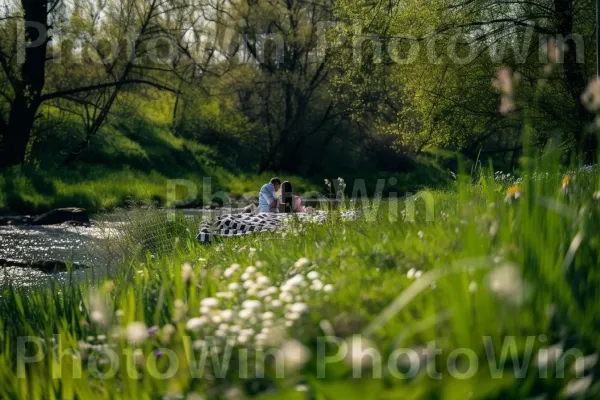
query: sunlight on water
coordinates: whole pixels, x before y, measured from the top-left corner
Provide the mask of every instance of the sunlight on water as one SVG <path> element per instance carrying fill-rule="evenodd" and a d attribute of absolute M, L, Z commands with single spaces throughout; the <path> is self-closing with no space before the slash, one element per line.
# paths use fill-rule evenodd
<path fill-rule="evenodd" d="M 61 226 L 8 226 L 0 227 L 0 259 L 21 262 L 43 260 L 55 260 L 82 264 L 90 266 L 95 265 L 95 258 L 90 247 L 94 240 L 99 240 L 106 232 L 101 232 L 99 228 L 93 227 L 76 227 L 59 225 Z M 52 279 L 64 282 L 68 280 L 69 276 L 66 272 L 51 274 L 45 273 L 34 269 L 8 266 L 0 269 L 0 287 L 9 284 L 27 287 L 48 284 Z M 102 269 L 95 268 L 86 270 L 74 271 L 72 276 L 83 279 L 87 274 L 101 272 Z"/>

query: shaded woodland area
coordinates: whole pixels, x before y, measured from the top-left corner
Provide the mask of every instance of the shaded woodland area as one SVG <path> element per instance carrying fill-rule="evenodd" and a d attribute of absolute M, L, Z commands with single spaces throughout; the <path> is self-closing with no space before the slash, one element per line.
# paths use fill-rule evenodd
<path fill-rule="evenodd" d="M 580 100 L 589 80 L 595 76 L 594 7 L 592 0 L 513 0 L 501 3 L 487 0 L 431 0 L 425 9 L 414 2 L 327 0 L 2 0 L 0 15 L 0 167 L 31 164 L 50 155 L 48 164 L 57 167 L 82 163 L 98 135 L 108 136 L 135 119 L 153 112 L 139 105 L 155 102 L 169 108 L 168 128 L 173 135 L 210 147 L 219 160 L 253 172 L 282 170 L 310 176 L 339 164 L 361 168 L 367 165 L 380 170 L 402 170 L 420 155 L 439 149 L 462 153 L 470 158 L 491 157 L 499 164 L 514 166 L 523 148 L 523 119 L 533 122 L 527 136 L 541 149 L 552 138 L 567 154 L 596 148 L 594 117 Z M 513 84 L 508 88 L 497 82 L 500 68 Z"/>

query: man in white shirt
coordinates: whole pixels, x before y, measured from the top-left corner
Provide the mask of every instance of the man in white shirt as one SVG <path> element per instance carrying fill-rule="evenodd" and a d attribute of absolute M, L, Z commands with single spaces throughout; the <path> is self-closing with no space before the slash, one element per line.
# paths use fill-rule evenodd
<path fill-rule="evenodd" d="M 258 212 L 278 212 L 278 207 L 277 192 L 281 186 L 281 182 L 279 178 L 275 177 L 270 180 L 270 183 L 263 185 L 260 190 L 259 197 L 259 201 Z"/>

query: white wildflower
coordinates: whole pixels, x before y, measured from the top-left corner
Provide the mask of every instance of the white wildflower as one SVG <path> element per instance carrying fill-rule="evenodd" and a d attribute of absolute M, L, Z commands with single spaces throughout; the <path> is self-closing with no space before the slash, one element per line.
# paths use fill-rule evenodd
<path fill-rule="evenodd" d="M 223 273 L 223 274 L 226 278 L 230 278 L 235 272 L 236 271 L 230 268 L 227 268 Z"/>
<path fill-rule="evenodd" d="M 242 308 L 247 309 L 253 310 L 257 310 L 260 309 L 261 305 L 261 302 L 258 300 L 245 300 L 242 304 Z"/>
<path fill-rule="evenodd" d="M 222 310 L 221 313 L 221 318 L 225 321 L 233 321 L 235 318 L 235 314 L 232 310 L 226 309 L 228 310 Z"/>
<path fill-rule="evenodd" d="M 215 298 L 209 297 L 201 300 L 200 304 L 202 305 L 200 306 L 211 308 L 215 307 L 219 305 L 219 300 Z"/>
<path fill-rule="evenodd" d="M 194 332 L 198 332 L 206 323 L 208 321 L 206 317 L 194 317 L 196 318 L 191 318 L 186 324 L 186 330 Z"/>
<path fill-rule="evenodd" d="M 583 395 L 589 389 L 593 382 L 593 375 L 589 375 L 580 379 L 570 381 L 567 385 L 564 390 L 564 397 L 578 397 Z"/>
<path fill-rule="evenodd" d="M 478 287 L 477 283 L 473 281 L 471 282 L 470 283 L 468 289 L 470 293 L 475 293 L 477 291 Z"/>
<path fill-rule="evenodd" d="M 290 293 L 286 292 L 282 292 L 281 294 L 280 292 L 279 298 L 282 302 L 289 303 L 293 301 L 294 301 L 294 299 L 292 295 Z"/>
<path fill-rule="evenodd" d="M 133 359 L 134 363 L 138 368 L 142 368 L 144 366 L 145 362 L 144 355 L 141 349 L 135 349 L 133 352 Z"/>
<path fill-rule="evenodd" d="M 309 360 L 311 355 L 309 350 L 305 346 L 299 342 L 295 340 L 289 340 L 284 342 L 281 346 L 280 350 L 283 357 L 285 370 L 289 373 L 293 373 L 297 371 L 303 367 Z"/>
<path fill-rule="evenodd" d="M 414 278 L 416 270 L 413 268 L 411 268 L 407 273 L 407 278 L 412 279 Z"/>
<path fill-rule="evenodd" d="M 305 257 L 303 257 L 296 261 L 294 265 L 297 268 L 301 268 L 309 264 L 309 259 Z"/>
<path fill-rule="evenodd" d="M 263 313 L 261 317 L 264 320 L 271 320 L 275 318 L 275 314 L 273 312 L 269 311 L 268 311 L 264 313 Z"/>
<path fill-rule="evenodd" d="M 268 277 L 260 275 L 256 280 L 257 284 L 261 285 L 262 286 L 268 286 L 270 283 L 270 281 Z"/>
<path fill-rule="evenodd" d="M 192 264 L 186 263 L 182 265 L 181 270 L 181 275 L 182 279 L 185 283 L 189 283 L 192 279 L 193 275 L 193 269 L 191 265 Z"/>
<path fill-rule="evenodd" d="M 536 366 L 541 369 L 546 369 L 553 364 L 562 356 L 563 352 L 563 346 L 561 343 L 554 345 L 547 348 L 543 348 L 538 351 L 536 360 L 535 361 Z"/>
<path fill-rule="evenodd" d="M 311 271 L 307 274 L 307 278 L 308 278 L 312 280 L 318 279 L 320 275 L 317 271 Z"/>
<path fill-rule="evenodd" d="M 323 289 L 324 285 L 319 279 L 315 279 L 312 283 L 311 285 L 311 289 L 318 291 L 322 289 Z"/>
<path fill-rule="evenodd" d="M 146 325 L 142 322 L 131 322 L 127 327 L 126 332 L 126 336 L 129 343 L 141 344 L 146 340 L 148 336 L 147 329 Z"/>
<path fill-rule="evenodd" d="M 307 312 L 309 308 L 308 307 L 305 303 L 295 303 L 290 306 L 290 310 L 293 312 L 298 313 L 302 313 Z"/>
<path fill-rule="evenodd" d="M 270 302 L 270 306 L 274 308 L 280 308 L 282 305 L 282 301 L 277 299 L 275 299 Z"/>
<path fill-rule="evenodd" d="M 333 285 L 329 284 L 327 284 L 323 287 L 323 291 L 327 293 L 331 293 L 335 290 L 334 289 Z"/>
<path fill-rule="evenodd" d="M 509 263 L 505 263 L 494 270 L 489 274 L 488 279 L 490 289 L 497 295 L 513 305 L 520 305 L 525 301 L 526 293 L 525 283 L 522 279 L 520 272 L 517 266 Z"/>
<path fill-rule="evenodd" d="M 286 284 L 294 286 L 300 286 L 304 284 L 304 278 L 303 276 L 298 274 L 299 275 L 296 275 L 286 281 Z"/>
<path fill-rule="evenodd" d="M 175 333 L 176 333 L 176 329 L 173 325 L 169 324 L 168 324 L 163 327 L 161 331 L 162 339 L 163 343 L 168 344 L 170 344 Z"/>

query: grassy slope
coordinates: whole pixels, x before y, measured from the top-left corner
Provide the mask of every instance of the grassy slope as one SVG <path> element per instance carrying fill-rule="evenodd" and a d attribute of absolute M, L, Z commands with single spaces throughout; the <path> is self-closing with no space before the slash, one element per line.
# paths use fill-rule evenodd
<path fill-rule="evenodd" d="M 196 244 L 183 223 L 164 238 L 175 246 L 173 251 L 132 264 L 110 283 L 101 285 L 97 292 L 88 284 L 5 293 L 0 300 L 0 342 L 5 350 L 0 357 L 1 396 L 6 398 L 49 397 L 51 393 L 66 399 L 74 393 L 80 398 L 159 398 L 167 393 L 178 398 L 197 392 L 208 398 L 233 398 L 233 388 L 268 399 L 465 399 L 561 398 L 568 385 L 587 383 L 574 376 L 571 368 L 576 357 L 557 358 L 566 365 L 564 377 L 558 377 L 551 362 L 546 378 L 534 361 L 550 344 L 589 354 L 600 348 L 598 290 L 600 286 L 599 259 L 600 202 L 593 195 L 599 184 L 597 173 L 577 176 L 563 193 L 558 170 L 551 168 L 549 178 L 524 181 L 518 199 L 506 204 L 506 187 L 483 177 L 477 184 L 459 183 L 449 190 L 433 192 L 434 220 L 425 221 L 426 209 L 418 206 L 414 224 L 394 217 L 396 213 L 384 203 L 374 220 L 333 221 L 322 226 L 293 226 L 287 235 L 264 235 L 233 239 L 207 247 Z M 188 356 L 200 357 L 186 338 L 194 340 L 213 334 L 217 324 L 209 322 L 197 333 L 185 329 L 188 319 L 213 312 L 201 310 L 200 302 L 204 298 L 231 291 L 229 283 L 259 279 L 226 273 L 231 263 L 257 267 L 276 287 L 295 273 L 319 272 L 322 282 L 333 284 L 334 292 L 301 288 L 293 301 L 307 302 L 311 311 L 300 318 L 287 334 L 303 343 L 313 357 L 303 368 L 290 370 L 283 379 L 241 379 L 234 367 L 222 378 L 192 379 Z M 101 344 L 103 334 L 115 349 L 125 349 L 127 343 L 117 333 L 135 321 L 160 327 L 159 332 L 138 346 L 148 358 L 156 348 L 169 347 L 179 356 L 180 366 L 176 375 L 167 381 L 155 378 L 141 362 L 139 379 L 132 379 L 123 366 L 114 379 L 98 380 L 84 366 L 82 379 L 69 379 L 71 358 L 67 356 L 63 379 L 51 381 L 50 363 L 33 363 L 27 367 L 27 380 L 15 379 L 16 336 L 61 334 L 62 346 L 83 348 L 78 339 Z M 418 357 L 432 340 L 443 353 L 435 360 L 442 379 L 430 379 L 422 362 L 413 378 L 388 373 L 396 365 L 384 363 L 382 379 L 367 379 L 373 372 L 364 361 L 328 363 L 325 379 L 316 379 L 318 369 L 317 336 L 327 334 L 345 338 L 358 333 L 386 359 L 397 348 L 412 349 Z M 500 356 L 503 346 L 513 344 L 518 355 L 513 361 L 527 365 L 525 376 L 518 377 L 510 360 L 500 378 L 490 378 L 489 350 Z M 249 293 L 247 289 L 233 292 L 233 299 L 220 300 L 218 307 L 236 310 Z M 275 322 L 295 319 L 289 309 L 281 313 L 265 298 L 257 296 L 263 310 L 275 311 Z M 226 325 L 252 325 L 259 332 L 262 322 L 237 318 Z M 449 359 L 452 350 L 466 348 L 472 358 Z M 450 374 L 453 367 L 464 373 L 477 360 L 479 364 L 473 375 Z M 594 398 L 599 389 L 597 383 L 587 392 L 579 391 L 583 398 Z M 185 279 L 184 263 L 194 264 L 193 275 Z M 168 323 L 176 326 L 174 337 L 165 336 Z M 352 366 L 363 373 L 363 379 L 352 379 Z M 91 312 L 99 310 L 102 322 L 95 323 Z M 590 377 L 599 367 L 589 367 L 584 374 Z M 483 337 L 491 337 L 491 347 L 485 347 Z M 305 257 L 309 263 L 293 264 Z M 158 363 L 166 368 L 165 356 Z M 250 344 L 259 341 L 253 333 Z M 528 354 L 528 337 L 533 345 Z M 143 245 L 133 234 L 132 241 Z M 206 371 L 213 371 L 209 360 Z"/>
<path fill-rule="evenodd" d="M 246 173 L 220 159 L 214 150 L 191 141 L 176 137 L 169 129 L 171 102 L 168 98 L 146 100 L 137 97 L 132 100 L 141 111 L 129 117 L 113 117 L 77 162 L 66 167 L 56 168 L 66 156 L 61 151 L 69 148 L 80 138 L 81 126 L 76 120 L 67 121 L 54 130 L 52 137 L 42 137 L 31 147 L 38 160 L 35 164 L 0 172 L 0 208 L 18 213 L 37 213 L 61 206 L 73 206 L 84 207 L 91 211 L 108 210 L 132 202 L 156 203 L 165 204 L 167 200 L 167 179 L 187 179 L 197 184 L 199 195 L 195 205 L 201 204 L 202 182 L 205 177 L 212 178 L 212 191 L 223 190 L 235 198 L 248 194 L 255 195 L 259 187 L 271 177 L 268 173 L 260 175 Z M 295 183 L 299 191 L 313 190 L 316 186 L 305 179 L 285 176 Z M 185 193 L 178 193 L 178 196 L 185 197 Z"/>

